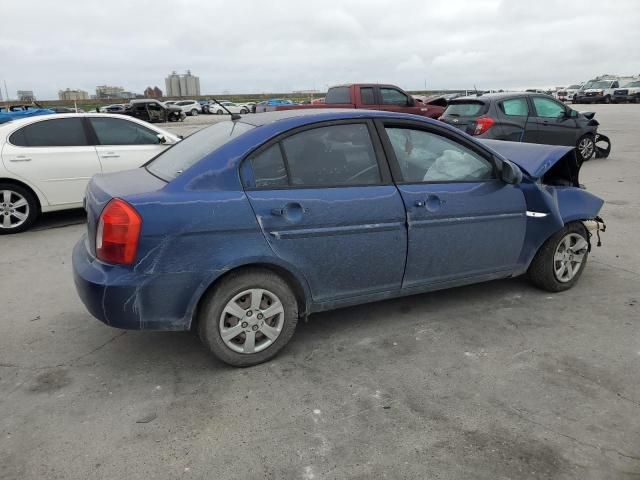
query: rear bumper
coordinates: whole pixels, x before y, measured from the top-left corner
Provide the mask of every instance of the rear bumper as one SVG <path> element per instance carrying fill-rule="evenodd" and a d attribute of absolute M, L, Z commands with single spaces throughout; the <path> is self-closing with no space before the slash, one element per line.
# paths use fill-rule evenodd
<path fill-rule="evenodd" d="M 90 254 L 88 250 L 85 234 L 74 248 L 72 258 L 75 286 L 80 298 L 89 312 L 100 321 L 115 328 L 138 330 L 146 329 L 153 330 L 188 330 L 191 324 L 193 296 L 200 284 L 200 279 L 193 273 L 170 274 L 158 273 L 147 274 L 137 272 L 131 268 L 103 264 Z"/>

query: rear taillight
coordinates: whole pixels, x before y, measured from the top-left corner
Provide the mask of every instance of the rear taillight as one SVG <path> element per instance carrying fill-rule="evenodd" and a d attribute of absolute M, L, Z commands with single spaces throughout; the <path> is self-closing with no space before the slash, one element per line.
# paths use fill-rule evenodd
<path fill-rule="evenodd" d="M 480 135 L 486 132 L 494 125 L 495 121 L 493 118 L 485 116 L 476 119 L 475 123 L 476 123 L 475 129 L 471 135 Z"/>
<path fill-rule="evenodd" d="M 135 260 L 140 234 L 142 220 L 136 210 L 129 204 L 123 200 L 115 198 L 110 201 L 101 213 L 96 234 L 96 254 L 98 259 L 107 263 L 114 264 L 131 265 Z"/>

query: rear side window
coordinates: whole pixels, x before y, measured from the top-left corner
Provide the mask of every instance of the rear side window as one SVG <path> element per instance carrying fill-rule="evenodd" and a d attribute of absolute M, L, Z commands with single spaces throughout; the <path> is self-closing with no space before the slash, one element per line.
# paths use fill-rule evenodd
<path fill-rule="evenodd" d="M 88 146 L 89 144 L 81 118 L 67 118 L 65 119 L 55 119 L 37 122 L 33 124 L 26 126 L 12 134 L 10 138 L 10 143 L 17 146 L 32 147 L 53 147 L 76 146 Z"/>
<path fill-rule="evenodd" d="M 350 91 L 349 87 L 345 86 L 346 87 L 334 87 L 329 89 L 326 96 L 325 100 L 325 104 L 340 104 L 351 103 Z"/>
<path fill-rule="evenodd" d="M 454 102 L 449 104 L 443 115 L 464 116 L 471 117 L 478 116 L 483 114 L 485 109 L 485 104 L 482 102 L 472 101 L 467 102 Z"/>
<path fill-rule="evenodd" d="M 380 88 L 380 91 L 383 104 L 388 105 L 409 106 L 409 101 L 408 96 L 396 89 L 388 88 Z"/>
<path fill-rule="evenodd" d="M 254 184 L 249 186 L 260 188 L 274 188 L 288 185 L 287 173 L 281 151 L 280 144 L 276 144 L 261 153 L 255 156 L 250 160 L 253 172 Z"/>
<path fill-rule="evenodd" d="M 90 118 L 90 122 L 97 136 L 100 145 L 135 145 L 156 144 L 160 143 L 157 134 L 149 129 L 130 121 L 122 119 L 106 118 Z"/>
<path fill-rule="evenodd" d="M 254 128 L 254 126 L 240 122 L 224 121 L 203 129 L 195 133 L 171 147 L 158 156 L 151 162 L 146 167 L 151 173 L 167 181 L 174 179 L 184 171 L 226 143 Z"/>
<path fill-rule="evenodd" d="M 367 125 L 363 124 L 344 124 L 313 129 L 296 134 L 283 140 L 282 143 L 286 158 L 291 184 L 301 186 L 327 186 L 380 184 L 381 177 L 374 149 Z"/>
<path fill-rule="evenodd" d="M 517 98 L 503 101 L 499 104 L 501 109 L 505 115 L 510 116 L 529 116 L 529 110 L 527 101 L 523 98 Z"/>
<path fill-rule="evenodd" d="M 372 87 L 362 87 L 361 89 L 360 87 L 361 99 L 361 103 L 364 105 L 374 105 L 375 103 L 374 91 Z"/>

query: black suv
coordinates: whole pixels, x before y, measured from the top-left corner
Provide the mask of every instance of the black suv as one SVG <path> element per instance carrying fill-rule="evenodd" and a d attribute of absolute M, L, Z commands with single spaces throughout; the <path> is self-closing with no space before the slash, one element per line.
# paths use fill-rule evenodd
<path fill-rule="evenodd" d="M 461 97 L 450 101 L 440 120 L 462 130 L 471 135 L 483 138 L 521 142 L 544 144 L 574 146 L 581 161 L 589 160 L 595 152 L 595 141 L 598 123 L 593 117 L 594 113 L 579 113 L 548 95 L 525 92 L 501 93 Z"/>
<path fill-rule="evenodd" d="M 186 116 L 180 107 L 172 105 L 167 105 L 157 100 L 145 99 L 139 100 L 132 100 L 122 112 L 114 112 L 132 116 L 148 122 L 162 122 L 183 121 Z"/>

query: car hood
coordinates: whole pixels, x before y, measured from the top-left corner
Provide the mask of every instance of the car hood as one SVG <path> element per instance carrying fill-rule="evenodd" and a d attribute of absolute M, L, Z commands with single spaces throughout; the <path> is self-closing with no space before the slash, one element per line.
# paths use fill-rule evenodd
<path fill-rule="evenodd" d="M 494 140 L 487 140 L 481 139 L 480 141 L 488 147 L 507 159 L 519 166 L 525 173 L 534 179 L 539 179 L 564 157 L 575 148 L 569 146 L 545 145 Z"/>

